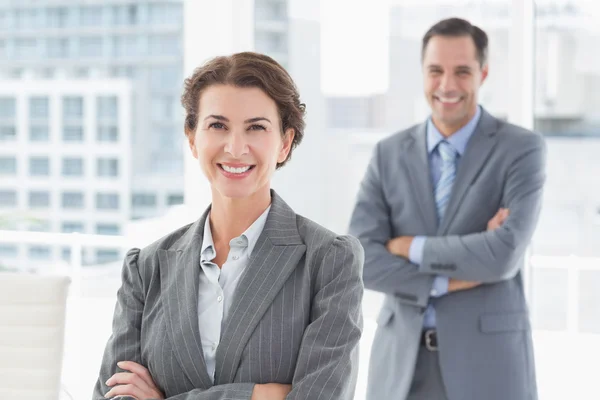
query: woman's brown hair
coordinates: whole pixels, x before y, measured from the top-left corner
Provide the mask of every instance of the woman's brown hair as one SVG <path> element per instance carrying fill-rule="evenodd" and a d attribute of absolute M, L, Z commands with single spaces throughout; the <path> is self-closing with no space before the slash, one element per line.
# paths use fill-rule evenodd
<path fill-rule="evenodd" d="M 181 98 L 181 102 L 186 112 L 184 127 L 186 136 L 192 134 L 196 131 L 198 122 L 199 102 L 201 95 L 205 89 L 216 84 L 231 85 L 242 88 L 256 87 L 262 90 L 276 103 L 280 119 L 282 135 L 290 128 L 294 129 L 295 134 L 288 157 L 281 163 L 276 164 L 278 169 L 282 166 L 291 158 L 293 149 L 301 143 L 304 133 L 305 123 L 304 118 L 306 105 L 300 102 L 298 89 L 290 76 L 284 68 L 271 57 L 253 52 L 243 52 L 227 56 L 216 57 L 196 69 L 191 76 L 184 81 L 184 90 Z"/>

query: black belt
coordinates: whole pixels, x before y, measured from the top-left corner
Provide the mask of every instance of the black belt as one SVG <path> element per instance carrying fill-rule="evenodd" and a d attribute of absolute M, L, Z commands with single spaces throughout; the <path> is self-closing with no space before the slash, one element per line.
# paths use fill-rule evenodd
<path fill-rule="evenodd" d="M 438 344 L 437 333 L 435 329 L 427 329 L 422 331 L 420 342 L 420 345 L 427 348 L 427 350 L 432 351 L 437 351 L 438 349 Z"/>

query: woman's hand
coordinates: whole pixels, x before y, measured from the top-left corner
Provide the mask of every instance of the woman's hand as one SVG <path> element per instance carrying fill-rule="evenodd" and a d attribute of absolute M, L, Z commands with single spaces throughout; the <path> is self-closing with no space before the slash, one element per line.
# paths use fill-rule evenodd
<path fill-rule="evenodd" d="M 125 361 L 117 363 L 120 368 L 131 372 L 126 372 L 116 373 L 106 381 L 106 385 L 113 388 L 105 394 L 105 398 L 111 398 L 118 395 L 125 396 L 131 396 L 138 400 L 144 400 L 153 399 L 164 400 L 164 396 L 157 386 L 154 382 L 147 368 L 141 365 L 131 361 Z"/>

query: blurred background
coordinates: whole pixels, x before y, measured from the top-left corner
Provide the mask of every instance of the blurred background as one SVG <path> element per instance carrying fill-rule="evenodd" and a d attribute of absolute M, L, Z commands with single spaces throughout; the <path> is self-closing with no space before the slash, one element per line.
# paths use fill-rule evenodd
<path fill-rule="evenodd" d="M 127 248 L 143 246 L 201 215 L 210 200 L 210 191 L 184 144 L 183 111 L 179 102 L 184 77 L 209 57 L 247 49 L 269 54 L 286 67 L 298 85 L 307 109 L 307 133 L 290 164 L 276 174 L 274 187 L 296 211 L 339 233 L 346 232 L 357 189 L 377 140 L 428 118 L 428 107 L 423 95 L 420 65 L 420 40 L 430 25 L 446 17 L 459 16 L 479 25 L 490 36 L 490 74 L 480 94 L 480 101 L 493 115 L 541 132 L 548 145 L 548 177 L 542 214 L 527 260 L 526 282 L 534 329 L 540 400 L 594 398 L 600 352 L 600 51 L 600 2 L 589 0 L 32 0 L 0 0 L 0 270 L 40 274 L 68 274 L 73 278 L 68 303 L 61 399 L 90 399 L 111 324 L 122 260 Z M 369 351 L 381 298 L 375 293 L 365 294 L 365 332 L 361 346 L 361 367 L 356 399 L 364 399 Z"/>

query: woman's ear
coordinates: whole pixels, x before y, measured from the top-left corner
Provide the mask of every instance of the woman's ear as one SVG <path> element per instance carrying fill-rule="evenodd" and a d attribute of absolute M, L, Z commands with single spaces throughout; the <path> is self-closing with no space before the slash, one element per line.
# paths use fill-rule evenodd
<path fill-rule="evenodd" d="M 198 158 L 198 154 L 197 149 L 195 143 L 195 133 L 186 128 L 186 135 L 190 149 L 191 149 L 193 157 L 197 159 Z"/>
<path fill-rule="evenodd" d="M 278 159 L 278 163 L 283 163 L 287 158 L 291 149 L 294 137 L 295 137 L 295 130 L 292 128 L 288 128 L 282 138 L 282 145 Z"/>

